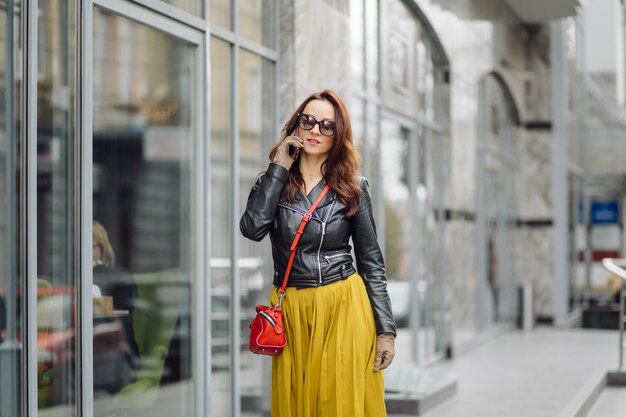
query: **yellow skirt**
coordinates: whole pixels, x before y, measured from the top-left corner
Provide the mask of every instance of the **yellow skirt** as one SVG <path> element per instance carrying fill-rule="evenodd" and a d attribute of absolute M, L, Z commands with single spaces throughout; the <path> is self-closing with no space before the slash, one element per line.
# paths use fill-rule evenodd
<path fill-rule="evenodd" d="M 273 358 L 272 369 L 272 394 L 271 417 L 386 417 L 384 398 L 384 377 L 382 371 L 373 372 L 376 349 L 376 333 L 372 308 L 362 279 L 357 273 L 345 279 L 322 287 L 299 289 L 288 287 L 283 302 L 287 340 L 287 345 L 281 355 Z M 271 292 L 270 303 L 275 304 L 278 298 L 278 288 Z"/>

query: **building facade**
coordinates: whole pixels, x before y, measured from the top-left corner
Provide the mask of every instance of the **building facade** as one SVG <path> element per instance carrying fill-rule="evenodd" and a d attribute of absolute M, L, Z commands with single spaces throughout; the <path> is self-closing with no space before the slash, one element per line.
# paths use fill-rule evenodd
<path fill-rule="evenodd" d="M 574 279 L 569 292 L 557 290 L 553 270 L 556 238 L 554 168 L 554 112 L 552 66 L 555 59 L 576 74 L 577 20 L 564 21 L 555 26 L 527 23 L 503 0 L 444 2 L 432 0 L 87 0 L 0 1 L 0 92 L 0 204 L 0 416 L 221 416 L 266 415 L 271 362 L 247 353 L 248 324 L 255 305 L 266 301 L 273 273 L 268 242 L 254 243 L 240 236 L 238 222 L 254 178 L 268 166 L 268 154 L 288 116 L 310 92 L 333 88 L 347 101 L 364 173 L 371 183 L 379 239 L 385 255 L 391 300 L 402 338 L 408 339 L 409 352 L 399 352 L 398 359 L 420 367 L 453 355 L 492 332 L 515 326 L 518 317 L 518 285 L 531 281 L 536 288 L 536 315 L 554 317 L 555 303 L 567 303 L 565 316 L 576 309 Z M 567 154 L 565 210 L 576 211 L 582 175 L 576 168 L 580 154 Z M 554 38 L 572 54 L 550 55 Z M 576 267 L 575 246 L 567 249 L 565 264 Z M 558 97 L 575 97 L 573 82 Z M 578 236 L 575 224 L 565 228 L 566 238 Z M 564 114 L 575 114 L 575 107 L 559 107 Z M 115 257 L 113 263 L 100 256 L 104 251 Z"/>

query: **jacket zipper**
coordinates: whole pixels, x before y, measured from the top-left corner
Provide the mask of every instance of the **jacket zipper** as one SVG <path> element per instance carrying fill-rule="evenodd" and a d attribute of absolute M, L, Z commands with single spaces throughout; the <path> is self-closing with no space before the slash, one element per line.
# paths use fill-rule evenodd
<path fill-rule="evenodd" d="M 331 213 L 336 201 L 336 198 L 332 203 L 324 220 L 322 223 L 322 230 L 320 242 L 318 249 L 317 255 L 317 259 L 319 276 L 319 285 L 322 285 L 322 279 L 321 266 L 320 255 L 321 249 L 323 242 L 326 229 L 326 223 Z"/>
<path fill-rule="evenodd" d="M 336 258 L 350 256 L 348 257 L 352 257 L 353 256 L 349 253 L 340 253 L 342 254 L 328 255 L 324 256 L 324 258 L 329 264 L 331 263 L 331 259 Z"/>

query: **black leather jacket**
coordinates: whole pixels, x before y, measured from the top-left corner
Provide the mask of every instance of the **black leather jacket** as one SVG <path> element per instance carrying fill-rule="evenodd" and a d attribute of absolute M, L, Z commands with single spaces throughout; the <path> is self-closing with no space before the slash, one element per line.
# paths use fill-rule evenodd
<path fill-rule="evenodd" d="M 325 285 L 347 277 L 355 273 L 349 240 L 352 235 L 358 270 L 364 282 L 373 309 L 377 333 L 396 333 L 396 327 L 391 311 L 391 305 L 387 290 L 383 257 L 377 239 L 368 182 L 362 177 L 360 184 L 363 192 L 357 213 L 351 217 L 346 216 L 347 207 L 330 190 L 319 204 L 301 237 L 287 286 L 303 288 Z M 251 240 L 260 241 L 270 232 L 274 265 L 274 286 L 281 285 L 290 254 L 290 247 L 300 222 L 325 185 L 324 179 L 313 188 L 307 197 L 302 192 L 299 200 L 293 204 L 280 198 L 283 187 L 287 181 L 289 173 L 284 167 L 271 163 L 264 175 L 252 187 L 246 209 L 240 221 L 240 228 L 243 235 Z"/>

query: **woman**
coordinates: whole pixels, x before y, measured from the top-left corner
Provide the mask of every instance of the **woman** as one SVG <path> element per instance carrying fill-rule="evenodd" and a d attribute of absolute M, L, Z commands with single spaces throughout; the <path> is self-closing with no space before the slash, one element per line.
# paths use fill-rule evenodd
<path fill-rule="evenodd" d="M 357 176 L 360 159 L 353 145 L 348 113 L 340 97 L 330 89 L 310 96 L 297 108 L 284 127 L 280 141 L 269 153 L 271 162 L 267 170 L 253 185 L 240 225 L 243 236 L 258 242 L 270 233 L 274 266 L 274 286 L 281 285 L 295 231 L 311 204 L 327 184 L 332 188 L 316 209 L 301 238 L 282 305 L 288 341 L 283 353 L 273 358 L 272 385 L 272 417 L 310 416 L 377 417 L 385 416 L 383 371 L 393 360 L 396 330 L 386 286 L 384 262 L 377 240 L 367 180 Z M 349 242 L 352 236 L 358 273 L 354 267 Z M 270 296 L 272 305 L 277 302 L 278 292 L 276 287 Z"/>
<path fill-rule="evenodd" d="M 128 384 L 135 378 L 135 369 L 139 368 L 140 356 L 138 344 L 135 338 L 133 321 L 132 317 L 138 294 L 137 286 L 131 274 L 123 272 L 114 267 L 115 255 L 106 230 L 98 221 L 92 221 L 92 247 L 93 283 L 95 290 L 94 294 L 99 292 L 104 296 L 111 296 L 114 310 L 127 310 L 128 314 L 120 319 L 124 329 L 125 337 L 128 347 L 123 349 L 127 363 L 117 365 L 113 382 L 107 383 L 105 388 L 111 393 L 115 393 Z M 106 351 L 109 346 L 98 346 L 97 341 L 94 341 L 94 351 Z"/>

